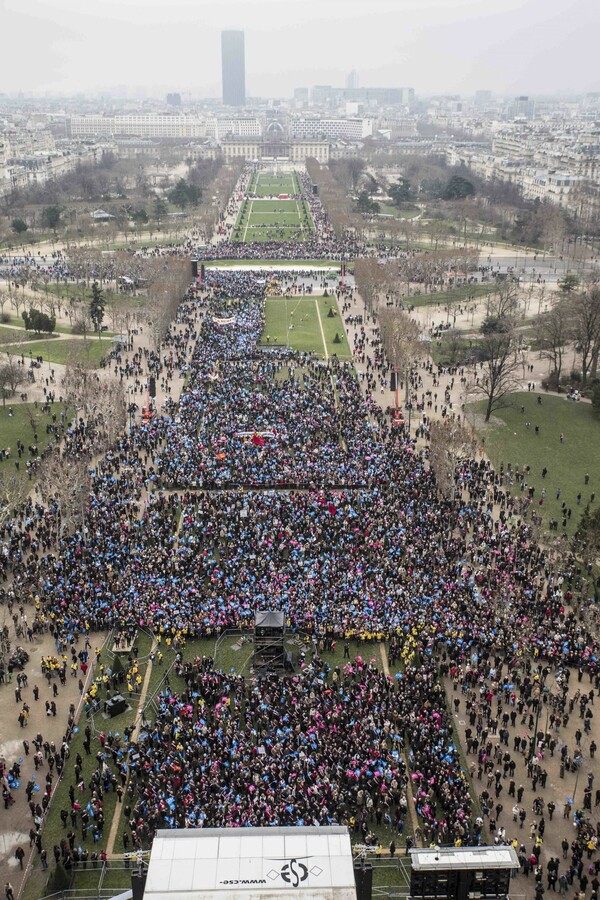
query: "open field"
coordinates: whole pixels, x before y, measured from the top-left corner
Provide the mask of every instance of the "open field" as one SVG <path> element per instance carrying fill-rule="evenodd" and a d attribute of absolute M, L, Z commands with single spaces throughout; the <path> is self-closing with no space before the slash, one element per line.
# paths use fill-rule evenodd
<path fill-rule="evenodd" d="M 490 424 L 479 429 L 487 453 L 497 470 L 503 462 L 505 472 L 509 463 L 521 471 L 528 464 L 532 469 L 525 477 L 526 484 L 535 488 L 533 503 L 536 512 L 544 517 L 546 526 L 550 518 L 558 519 L 558 533 L 574 534 L 586 504 L 594 491 L 597 495 L 593 503 L 600 503 L 600 454 L 596 451 L 600 440 L 600 419 L 595 415 L 591 404 L 570 402 L 563 397 L 526 392 L 513 394 L 511 405 L 495 413 Z M 562 509 L 563 501 L 571 512 L 564 529 Z M 512 494 L 521 494 L 519 479 L 515 477 Z M 539 506 L 541 491 L 546 489 L 543 505 Z M 480 414 L 485 406 L 477 403 L 476 408 Z M 588 485 L 584 484 L 586 472 L 590 476 Z M 542 478 L 543 467 L 548 469 L 546 477 Z M 582 496 L 580 506 L 576 496 L 581 492 Z M 540 429 L 539 435 L 534 432 L 536 424 Z M 541 406 L 536 400 L 539 395 L 542 400 Z M 561 431 L 564 435 L 564 442 L 560 442 Z M 560 496 L 555 495 L 560 488 Z"/>
<path fill-rule="evenodd" d="M 10 455 L 7 459 L 0 455 L 0 473 L 16 473 L 15 461 L 19 460 L 17 452 L 17 440 L 21 440 L 26 448 L 31 444 L 36 443 L 40 453 L 53 439 L 53 435 L 46 432 L 46 426 L 52 423 L 53 414 L 59 420 L 64 407 L 61 403 L 51 403 L 49 412 L 42 412 L 42 404 L 26 403 L 17 403 L 13 404 L 8 400 L 0 406 L 0 450 L 10 449 Z M 24 469 L 29 455 L 26 451 L 21 462 L 20 469 Z M 21 390 L 27 392 L 27 385 L 23 385 Z M 38 436 L 37 442 L 35 438 L 36 432 Z"/>
<path fill-rule="evenodd" d="M 408 206 L 400 208 L 388 202 L 382 202 L 380 205 L 380 210 L 382 215 L 389 216 L 400 219 L 412 219 L 419 215 L 420 211 L 419 207 L 415 206 Z"/>
<path fill-rule="evenodd" d="M 31 351 L 33 356 L 42 356 L 44 362 L 65 365 L 72 361 L 77 361 L 95 368 L 99 366 L 101 360 L 111 349 L 111 343 L 104 335 L 102 339 L 95 337 L 86 339 L 80 338 L 52 340 L 52 336 L 42 336 L 35 344 L 31 342 L 14 345 L 8 345 L 3 348 L 7 353 L 27 357 Z"/>
<path fill-rule="evenodd" d="M 335 299 L 322 297 L 302 298 L 268 297 L 265 304 L 265 326 L 261 341 L 263 345 L 275 344 L 280 345 L 287 345 L 296 350 L 314 353 L 322 358 L 335 355 L 340 359 L 350 359 L 351 355 L 345 334 L 344 327 L 340 319 Z M 340 338 L 340 343 L 333 343 L 337 334 Z M 335 312 L 333 317 L 328 316 L 330 308 Z"/>
<path fill-rule="evenodd" d="M 58 297 L 89 303 L 93 295 L 92 289 L 80 283 L 70 283 L 48 284 L 48 293 Z M 117 298 L 122 299 L 123 295 L 121 295 L 101 284 L 104 300 L 107 305 L 112 302 Z"/>
<path fill-rule="evenodd" d="M 27 337 L 27 332 L 22 328 L 12 328 L 4 326 L 0 326 L 0 344 L 16 342 Z"/>
<path fill-rule="evenodd" d="M 309 234 L 314 231 L 314 227 L 308 206 L 303 200 L 255 200 L 249 199 L 244 202 L 237 222 L 233 232 L 233 240 L 239 242 L 305 240 Z"/>
<path fill-rule="evenodd" d="M 470 285 L 461 285 L 442 291 L 430 293 L 426 295 L 420 295 L 409 297 L 410 301 L 415 307 L 430 306 L 462 302 L 487 296 L 494 293 L 497 290 L 498 284 L 472 284 Z"/>
<path fill-rule="evenodd" d="M 300 192 L 300 189 L 297 176 L 293 173 L 287 173 L 277 174 L 261 172 L 254 176 L 250 185 L 249 192 L 250 193 L 260 197 L 270 197 L 277 196 L 281 194 L 296 194 Z"/>

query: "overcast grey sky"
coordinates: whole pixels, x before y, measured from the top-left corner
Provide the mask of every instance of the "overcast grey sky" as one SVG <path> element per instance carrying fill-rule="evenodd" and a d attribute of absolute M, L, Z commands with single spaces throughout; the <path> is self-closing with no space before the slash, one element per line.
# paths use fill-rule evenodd
<path fill-rule="evenodd" d="M 192 89 L 213 97 L 220 94 L 220 31 L 225 28 L 243 28 L 246 33 L 246 72 L 248 96 L 290 96 L 294 87 L 321 84 L 343 85 L 347 72 L 356 68 L 363 86 L 414 86 L 418 94 L 460 92 L 489 89 L 501 94 L 600 90 L 596 45 L 600 31 L 600 3 L 596 0 L 0 0 L 0 92 L 29 91 L 60 91 L 70 93 L 113 85 L 162 85 L 183 91 Z"/>

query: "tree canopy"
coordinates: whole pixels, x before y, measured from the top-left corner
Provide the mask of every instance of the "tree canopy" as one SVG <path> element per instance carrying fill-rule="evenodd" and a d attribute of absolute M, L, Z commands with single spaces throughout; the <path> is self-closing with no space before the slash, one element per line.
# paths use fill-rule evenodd
<path fill-rule="evenodd" d="M 26 222 L 21 218 L 14 218 L 11 223 L 11 230 L 16 234 L 22 234 L 28 230 L 28 226 Z"/>
<path fill-rule="evenodd" d="M 92 297 L 90 301 L 90 318 L 96 332 L 100 331 L 104 316 L 105 306 L 105 301 L 102 289 L 101 289 L 96 281 L 92 285 Z"/>
<path fill-rule="evenodd" d="M 55 330 L 56 320 L 54 316 L 50 316 L 32 307 L 29 311 L 25 310 L 22 315 L 26 331 L 33 331 L 36 333 L 51 333 Z"/>
<path fill-rule="evenodd" d="M 43 227 L 51 228 L 54 232 L 61 225 L 61 215 L 62 213 L 60 207 L 53 205 L 52 206 L 48 206 L 43 209 L 41 219 Z"/>
<path fill-rule="evenodd" d="M 409 179 L 401 176 L 398 180 L 396 184 L 392 185 L 388 190 L 388 195 L 394 205 L 400 207 L 402 203 L 408 202 L 411 198 L 411 188 Z"/>
<path fill-rule="evenodd" d="M 202 195 L 202 191 L 200 187 L 194 184 L 189 183 L 184 179 L 179 179 L 176 185 L 167 194 L 169 201 L 179 208 L 183 211 L 188 206 L 195 206 L 200 202 Z"/>
<path fill-rule="evenodd" d="M 357 210 L 362 213 L 373 214 L 380 212 L 380 205 L 370 197 L 369 193 L 366 190 L 359 193 L 357 203 Z"/>
<path fill-rule="evenodd" d="M 462 200 L 471 197 L 475 195 L 475 189 L 473 184 L 467 179 L 459 175 L 453 175 L 445 186 L 442 199 L 447 200 Z"/>

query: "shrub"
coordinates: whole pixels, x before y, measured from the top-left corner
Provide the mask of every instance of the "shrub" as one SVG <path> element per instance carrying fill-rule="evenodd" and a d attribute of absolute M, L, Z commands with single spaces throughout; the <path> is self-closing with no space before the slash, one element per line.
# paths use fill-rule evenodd
<path fill-rule="evenodd" d="M 542 387 L 546 390 L 557 392 L 561 391 L 558 377 L 556 371 L 551 371 L 542 381 Z"/>
<path fill-rule="evenodd" d="M 593 387 L 592 396 L 592 404 L 594 411 L 598 414 L 600 414 L 600 382 L 596 381 Z"/>

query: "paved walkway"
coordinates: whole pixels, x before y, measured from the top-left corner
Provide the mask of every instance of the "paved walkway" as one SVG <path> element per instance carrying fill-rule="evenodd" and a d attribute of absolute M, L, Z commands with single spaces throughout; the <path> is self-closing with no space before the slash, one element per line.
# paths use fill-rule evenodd
<path fill-rule="evenodd" d="M 29 831 L 33 823 L 25 795 L 25 785 L 33 773 L 40 784 L 45 775 L 45 764 L 36 774 L 33 763 L 34 748 L 31 742 L 39 731 L 45 740 L 52 741 L 60 748 L 65 730 L 70 703 L 79 706 L 81 699 L 78 689 L 78 678 L 68 677 L 65 686 L 58 689 L 56 716 L 46 716 L 45 699 L 54 700 L 52 688 L 41 674 L 40 664 L 42 656 L 56 655 L 56 646 L 51 634 L 35 636 L 32 643 L 20 641 L 31 656 L 25 670 L 28 677 L 28 687 L 21 692 L 31 711 L 27 727 L 21 730 L 17 718 L 22 704 L 15 702 L 16 671 L 12 684 L 0 684 L 0 719 L 2 723 L 0 753 L 10 765 L 16 760 L 22 759 L 20 787 L 14 791 L 15 803 L 10 809 L 0 811 L 0 881 L 4 883 L 10 880 L 18 897 L 30 859 L 38 866 L 36 850 L 29 847 Z M 157 379 L 156 409 L 161 410 L 168 397 L 177 400 L 186 379 L 177 370 L 167 384 Z M 127 397 L 135 400 L 140 408 L 135 416 L 140 419 L 142 407 L 146 401 L 147 380 L 146 376 L 140 379 L 141 385 L 136 386 L 134 378 L 123 381 Z M 133 350 L 122 354 L 123 365 L 138 350 L 151 347 L 150 335 L 142 327 L 133 338 Z M 43 387 L 45 383 L 45 362 L 35 383 L 27 388 L 28 400 L 44 402 Z M 152 668 L 149 663 L 141 696 L 137 727 L 141 724 L 141 712 L 149 684 Z M 53 363 L 55 379 L 51 386 L 59 396 L 64 367 Z M 23 873 L 14 854 L 17 846 L 22 846 L 26 853 Z M 97 370 L 101 378 L 118 379 L 113 366 Z M 5 607 L 0 607 L 0 625 L 6 620 L 11 627 L 11 640 L 14 640 L 14 629 Z M 24 614 L 32 621 L 36 610 L 24 599 Z M 109 846 L 113 848 L 118 822 L 114 819 L 109 838 Z M 93 676 L 93 651 L 89 657 L 88 684 Z M 24 738 L 30 740 L 30 755 L 26 757 L 22 743 Z M 33 701 L 33 687 L 36 683 L 40 687 L 39 701 Z M 94 635 L 93 647 L 102 644 L 104 635 Z M 140 503 L 142 510 L 148 495 L 144 490 Z M 196 317 L 196 328 L 202 318 L 200 312 Z M 188 350 L 188 361 L 194 348 L 191 344 Z M 33 795 L 36 801 L 43 796 L 40 792 Z M 186 326 L 178 325 L 175 330 L 184 330 Z M 51 847 L 46 847 L 51 862 Z"/>
<path fill-rule="evenodd" d="M 504 827 L 508 841 L 516 839 L 518 853 L 523 844 L 526 855 L 531 855 L 542 817 L 544 833 L 540 860 L 544 869 L 551 858 L 560 859 L 559 875 L 566 871 L 562 848 L 562 840 L 572 841 L 575 836 L 572 811 L 583 806 L 583 793 L 589 778 L 594 786 L 593 804 L 595 800 L 595 787 L 600 784 L 600 764 L 597 757 L 590 753 L 590 744 L 593 738 L 599 744 L 600 738 L 597 724 L 593 724 L 591 732 L 581 738 L 583 765 L 579 773 L 561 770 L 561 749 L 567 746 L 572 757 L 576 746 L 576 731 L 584 726 L 576 711 L 569 716 L 568 722 L 552 729 L 549 725 L 551 707 L 543 703 L 538 721 L 518 714 L 514 726 L 509 726 L 508 747 L 503 746 L 493 771 L 500 771 L 502 788 L 497 802 L 502 806 L 497 815 L 494 808 L 494 829 L 490 830 L 490 818 L 485 818 L 484 829 L 487 839 L 493 841 L 498 829 Z M 545 786 L 528 776 L 529 755 L 513 750 L 515 736 L 530 738 L 537 730 L 551 733 L 556 740 L 554 755 L 547 748 L 536 758 L 543 772 L 547 773 Z M 450 391 L 450 412 L 462 414 L 463 397 L 459 380 L 443 374 L 434 387 L 433 378 L 421 364 L 417 370 L 424 382 L 417 395 L 429 389 L 443 401 L 445 390 Z M 454 710 L 455 699 L 459 701 L 455 716 L 456 729 L 466 754 L 466 730 L 471 727 L 459 681 L 455 691 L 453 679 L 447 677 L 444 681 L 450 710 Z M 350 301 L 350 308 L 341 317 L 363 315 L 366 335 L 371 339 L 377 333 L 374 319 L 366 314 L 361 298 L 355 293 Z M 527 390 L 527 381 L 541 382 L 548 361 L 538 359 L 536 354 L 529 354 L 525 363 L 535 368 L 523 378 L 522 387 Z M 488 788 L 488 777 L 483 773 L 478 777 L 477 755 L 466 756 L 473 779 L 474 790 L 478 797 Z M 510 896 L 522 895 L 533 899 L 535 892 L 534 874 L 529 877 L 519 875 Z M 415 317 L 426 327 L 446 317 L 445 311 L 419 308 L 414 311 Z M 577 671 L 571 670 L 569 698 L 588 691 L 593 686 L 586 675 L 579 683 Z M 513 813 L 516 797 L 510 797 L 510 783 L 514 779 L 516 792 L 522 786 L 522 799 L 518 806 L 526 811 L 525 825 L 520 828 L 520 818 L 515 824 Z M 394 403 L 394 394 L 386 383 L 373 398 L 384 408 Z M 503 695 L 493 677 L 476 685 L 476 695 L 487 685 L 494 694 L 493 710 Z M 504 776 L 503 753 L 509 753 L 516 764 L 514 778 Z M 360 333 L 361 325 L 345 324 L 349 344 L 353 347 L 354 335 Z M 472 312 L 457 313 L 457 327 L 470 325 Z M 550 693 L 559 694 L 554 673 L 550 673 L 545 683 Z M 431 418 L 441 419 L 442 401 L 426 413 Z M 542 797 L 543 815 L 534 815 L 534 800 Z M 496 733 L 491 735 L 493 748 L 500 747 L 500 739 Z M 356 362 L 357 372 L 367 372 L 366 363 Z M 419 416 L 412 416 L 411 434 L 419 423 Z M 515 676 L 504 665 L 505 680 Z M 568 797 L 574 802 L 563 816 Z M 547 803 L 553 803 L 555 807 L 551 819 Z M 598 819 L 598 806 L 593 806 L 593 819 Z M 504 702 L 503 709 L 511 711 L 511 706 Z M 547 890 L 546 875 L 542 880 Z M 577 879 L 571 891 L 578 887 Z"/>
<path fill-rule="evenodd" d="M 69 674 L 63 687 L 55 676 L 50 684 L 41 672 L 41 659 L 46 656 L 58 656 L 54 640 L 49 633 L 34 636 L 33 642 L 16 638 L 11 621 L 11 640 L 13 647 L 20 643 L 31 657 L 24 670 L 28 679 L 28 686 L 21 689 L 22 702 L 15 702 L 16 670 L 11 683 L 0 684 L 0 720 L 2 724 L 0 754 L 11 766 L 14 761 L 21 761 L 20 786 L 12 792 L 15 802 L 10 809 L 0 810 L 0 882 L 10 881 L 18 893 L 23 877 L 14 853 L 17 847 L 22 847 L 26 853 L 24 864 L 26 870 L 30 856 L 37 856 L 35 849 L 30 849 L 29 832 L 33 825 L 33 819 L 26 801 L 25 786 L 32 776 L 43 789 L 46 770 L 45 764 L 36 772 L 33 760 L 34 749 L 33 740 L 40 733 L 44 741 L 54 742 L 57 748 L 61 746 L 71 703 L 79 706 L 81 699 L 78 688 L 79 672 L 76 679 Z M 17 717 L 24 702 L 30 707 L 30 714 L 26 727 L 20 729 Z M 46 701 L 55 702 L 57 709 L 56 716 L 46 714 Z M 94 665 L 94 642 L 89 659 L 88 681 L 91 678 Z M 24 610 L 30 622 L 34 614 L 33 606 L 25 603 Z M 41 803 L 43 791 L 33 793 L 34 802 Z M 33 688 L 39 686 L 39 699 L 35 701 Z M 25 751 L 23 740 L 29 741 L 29 755 Z M 83 638 L 76 644 L 78 651 L 83 648 Z M 8 610 L 2 606 L 3 614 L 8 618 Z M 102 642 L 102 636 L 94 635 L 96 641 Z M 53 690 L 53 684 L 58 689 L 55 697 Z M 54 786 L 59 780 L 54 773 Z"/>

